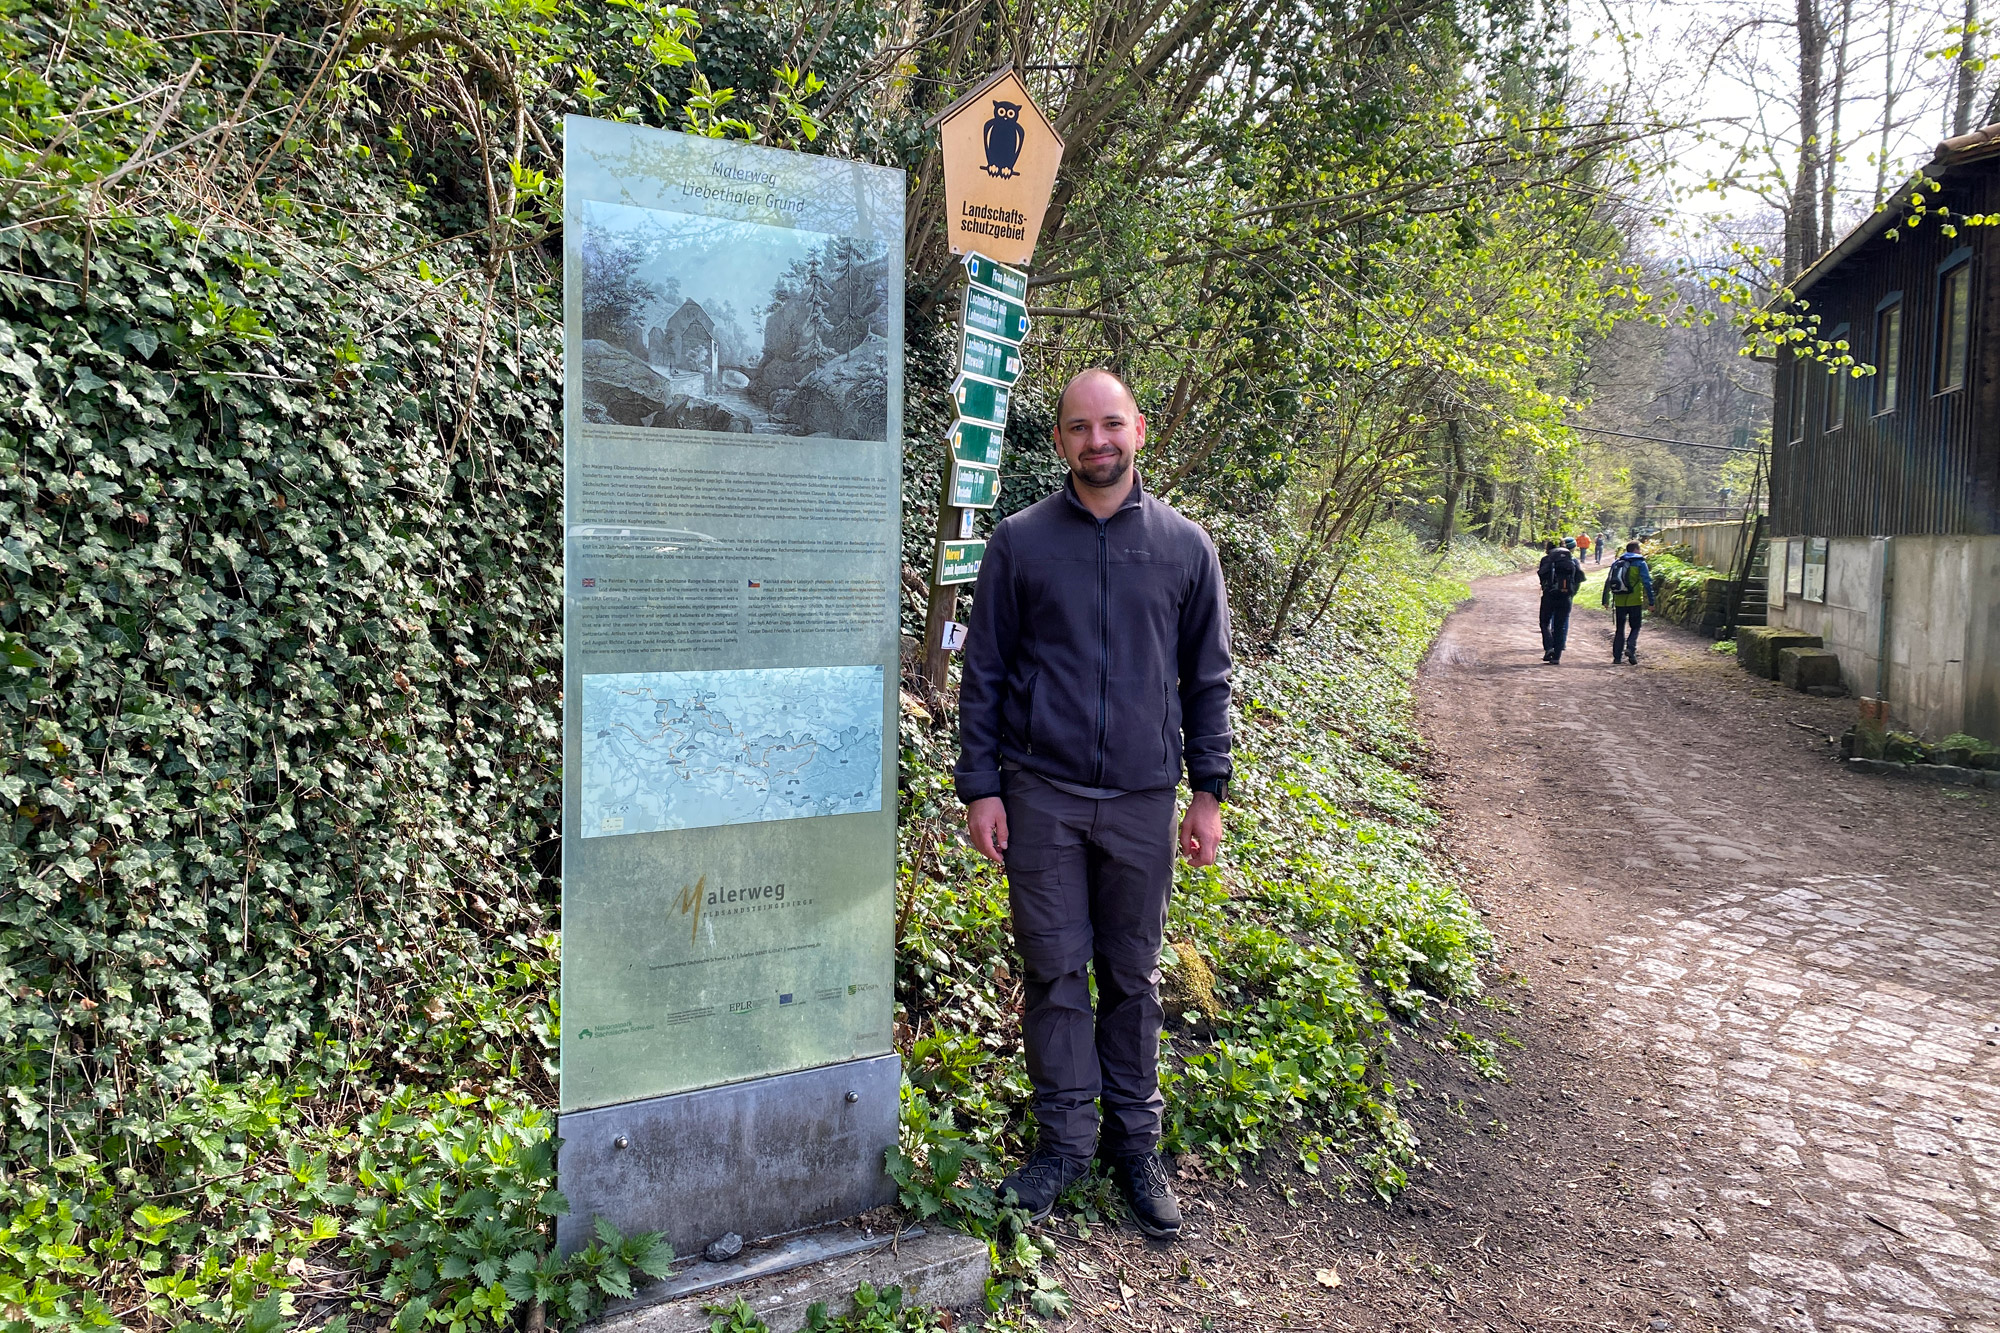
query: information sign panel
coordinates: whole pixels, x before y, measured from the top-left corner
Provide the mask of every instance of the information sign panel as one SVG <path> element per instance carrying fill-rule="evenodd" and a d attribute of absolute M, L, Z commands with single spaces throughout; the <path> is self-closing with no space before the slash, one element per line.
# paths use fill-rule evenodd
<path fill-rule="evenodd" d="M 1015 301 L 1025 303 L 1028 290 L 1028 275 L 1023 271 L 1000 264 L 982 254 L 975 253 L 966 256 L 964 263 L 970 282 Z"/>
<path fill-rule="evenodd" d="M 1812 537 L 1805 540 L 1802 599 L 1806 601 L 1824 603 L 1826 599 L 1826 586 L 1828 547 L 1828 539 L 1821 537 Z"/>
<path fill-rule="evenodd" d="M 999 493 L 999 468 L 953 460 L 950 481 L 950 504 L 958 508 L 987 509 L 996 505 Z"/>
<path fill-rule="evenodd" d="M 961 420 L 954 423 L 949 439 L 953 457 L 965 462 L 996 468 L 1000 464 L 1004 443 L 1004 431 L 997 427 Z"/>
<path fill-rule="evenodd" d="M 967 330 L 963 335 L 959 363 L 959 373 L 1010 386 L 1017 382 L 1025 367 L 1019 347 Z"/>
<path fill-rule="evenodd" d="M 567 1113 L 891 1052 L 905 178 L 889 169 L 575 117 L 565 120 L 565 658 L 561 1109 Z"/>
<path fill-rule="evenodd" d="M 1030 319 L 1023 304 L 996 295 L 982 288 L 969 285 L 966 289 L 961 324 L 966 330 L 985 334 L 1017 345 L 1024 341 L 1030 328 Z"/>
<path fill-rule="evenodd" d="M 953 394 L 960 417 L 968 421 L 1004 428 L 1010 404 L 1010 392 L 1007 387 L 983 380 L 961 377 L 953 384 Z"/>
<path fill-rule="evenodd" d="M 936 575 L 938 582 L 946 584 L 965 584 L 975 582 L 983 559 L 986 542 L 982 540 L 970 541 L 945 541 L 940 543 Z"/>

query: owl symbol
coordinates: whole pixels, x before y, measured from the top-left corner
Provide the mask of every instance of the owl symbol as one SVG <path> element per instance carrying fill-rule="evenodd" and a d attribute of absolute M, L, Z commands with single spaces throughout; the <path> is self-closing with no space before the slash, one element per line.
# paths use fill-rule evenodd
<path fill-rule="evenodd" d="M 1020 121 L 1021 105 L 996 99 L 993 103 L 994 114 L 984 125 L 985 171 L 991 176 L 1003 179 L 1011 178 L 1017 174 L 1015 169 L 1025 137 Z"/>

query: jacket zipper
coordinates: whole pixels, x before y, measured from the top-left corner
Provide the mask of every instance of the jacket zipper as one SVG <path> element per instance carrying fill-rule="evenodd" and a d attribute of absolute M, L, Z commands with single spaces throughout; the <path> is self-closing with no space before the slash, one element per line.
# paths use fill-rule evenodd
<path fill-rule="evenodd" d="M 1098 531 L 1100 586 L 1100 694 L 1097 725 L 1096 759 L 1094 785 L 1102 787 L 1104 781 L 1109 657 L 1108 634 L 1108 520 L 1098 520 Z"/>

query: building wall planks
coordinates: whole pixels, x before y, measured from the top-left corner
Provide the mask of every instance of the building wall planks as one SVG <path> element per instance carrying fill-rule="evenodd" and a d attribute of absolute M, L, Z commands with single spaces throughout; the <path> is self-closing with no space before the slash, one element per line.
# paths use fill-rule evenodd
<path fill-rule="evenodd" d="M 1825 536 L 1990 534 L 2000 532 L 2000 298 L 1993 267 L 2000 256 L 2000 226 L 1962 226 L 1950 237 L 1934 212 L 1918 225 L 1876 237 L 1814 280 L 1803 296 L 1826 335 L 1843 324 L 1855 359 L 1873 365 L 1881 355 L 1876 317 L 1885 298 L 1900 291 L 1902 315 L 1897 401 L 1894 411 L 1874 412 L 1882 377 L 1835 376 L 1814 360 L 1781 361 L 1776 388 L 1771 494 L 1772 531 L 1776 534 Z M 1940 309 L 1942 266 L 1961 251 L 1971 266 L 1969 373 L 1962 388 L 1938 392 L 1939 360 L 1943 351 Z M 2000 213 L 2000 158 L 1987 158 L 1950 172 L 1933 204 L 1943 203 L 1956 215 Z M 1828 414 L 1828 394 L 1846 394 L 1845 414 Z"/>

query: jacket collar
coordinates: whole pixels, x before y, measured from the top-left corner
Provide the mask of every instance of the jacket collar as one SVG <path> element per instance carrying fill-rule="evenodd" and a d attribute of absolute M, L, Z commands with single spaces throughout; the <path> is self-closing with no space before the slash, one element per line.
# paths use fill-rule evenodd
<path fill-rule="evenodd" d="M 1135 466 L 1133 470 L 1133 485 L 1119 508 L 1111 517 L 1115 518 L 1130 510 L 1140 508 L 1146 497 L 1142 474 Z M 1083 516 L 1094 522 L 1099 521 L 1096 515 L 1083 505 L 1075 490 L 1073 475 L 1066 473 L 1063 483 L 1063 493 L 1070 506 Z"/>

